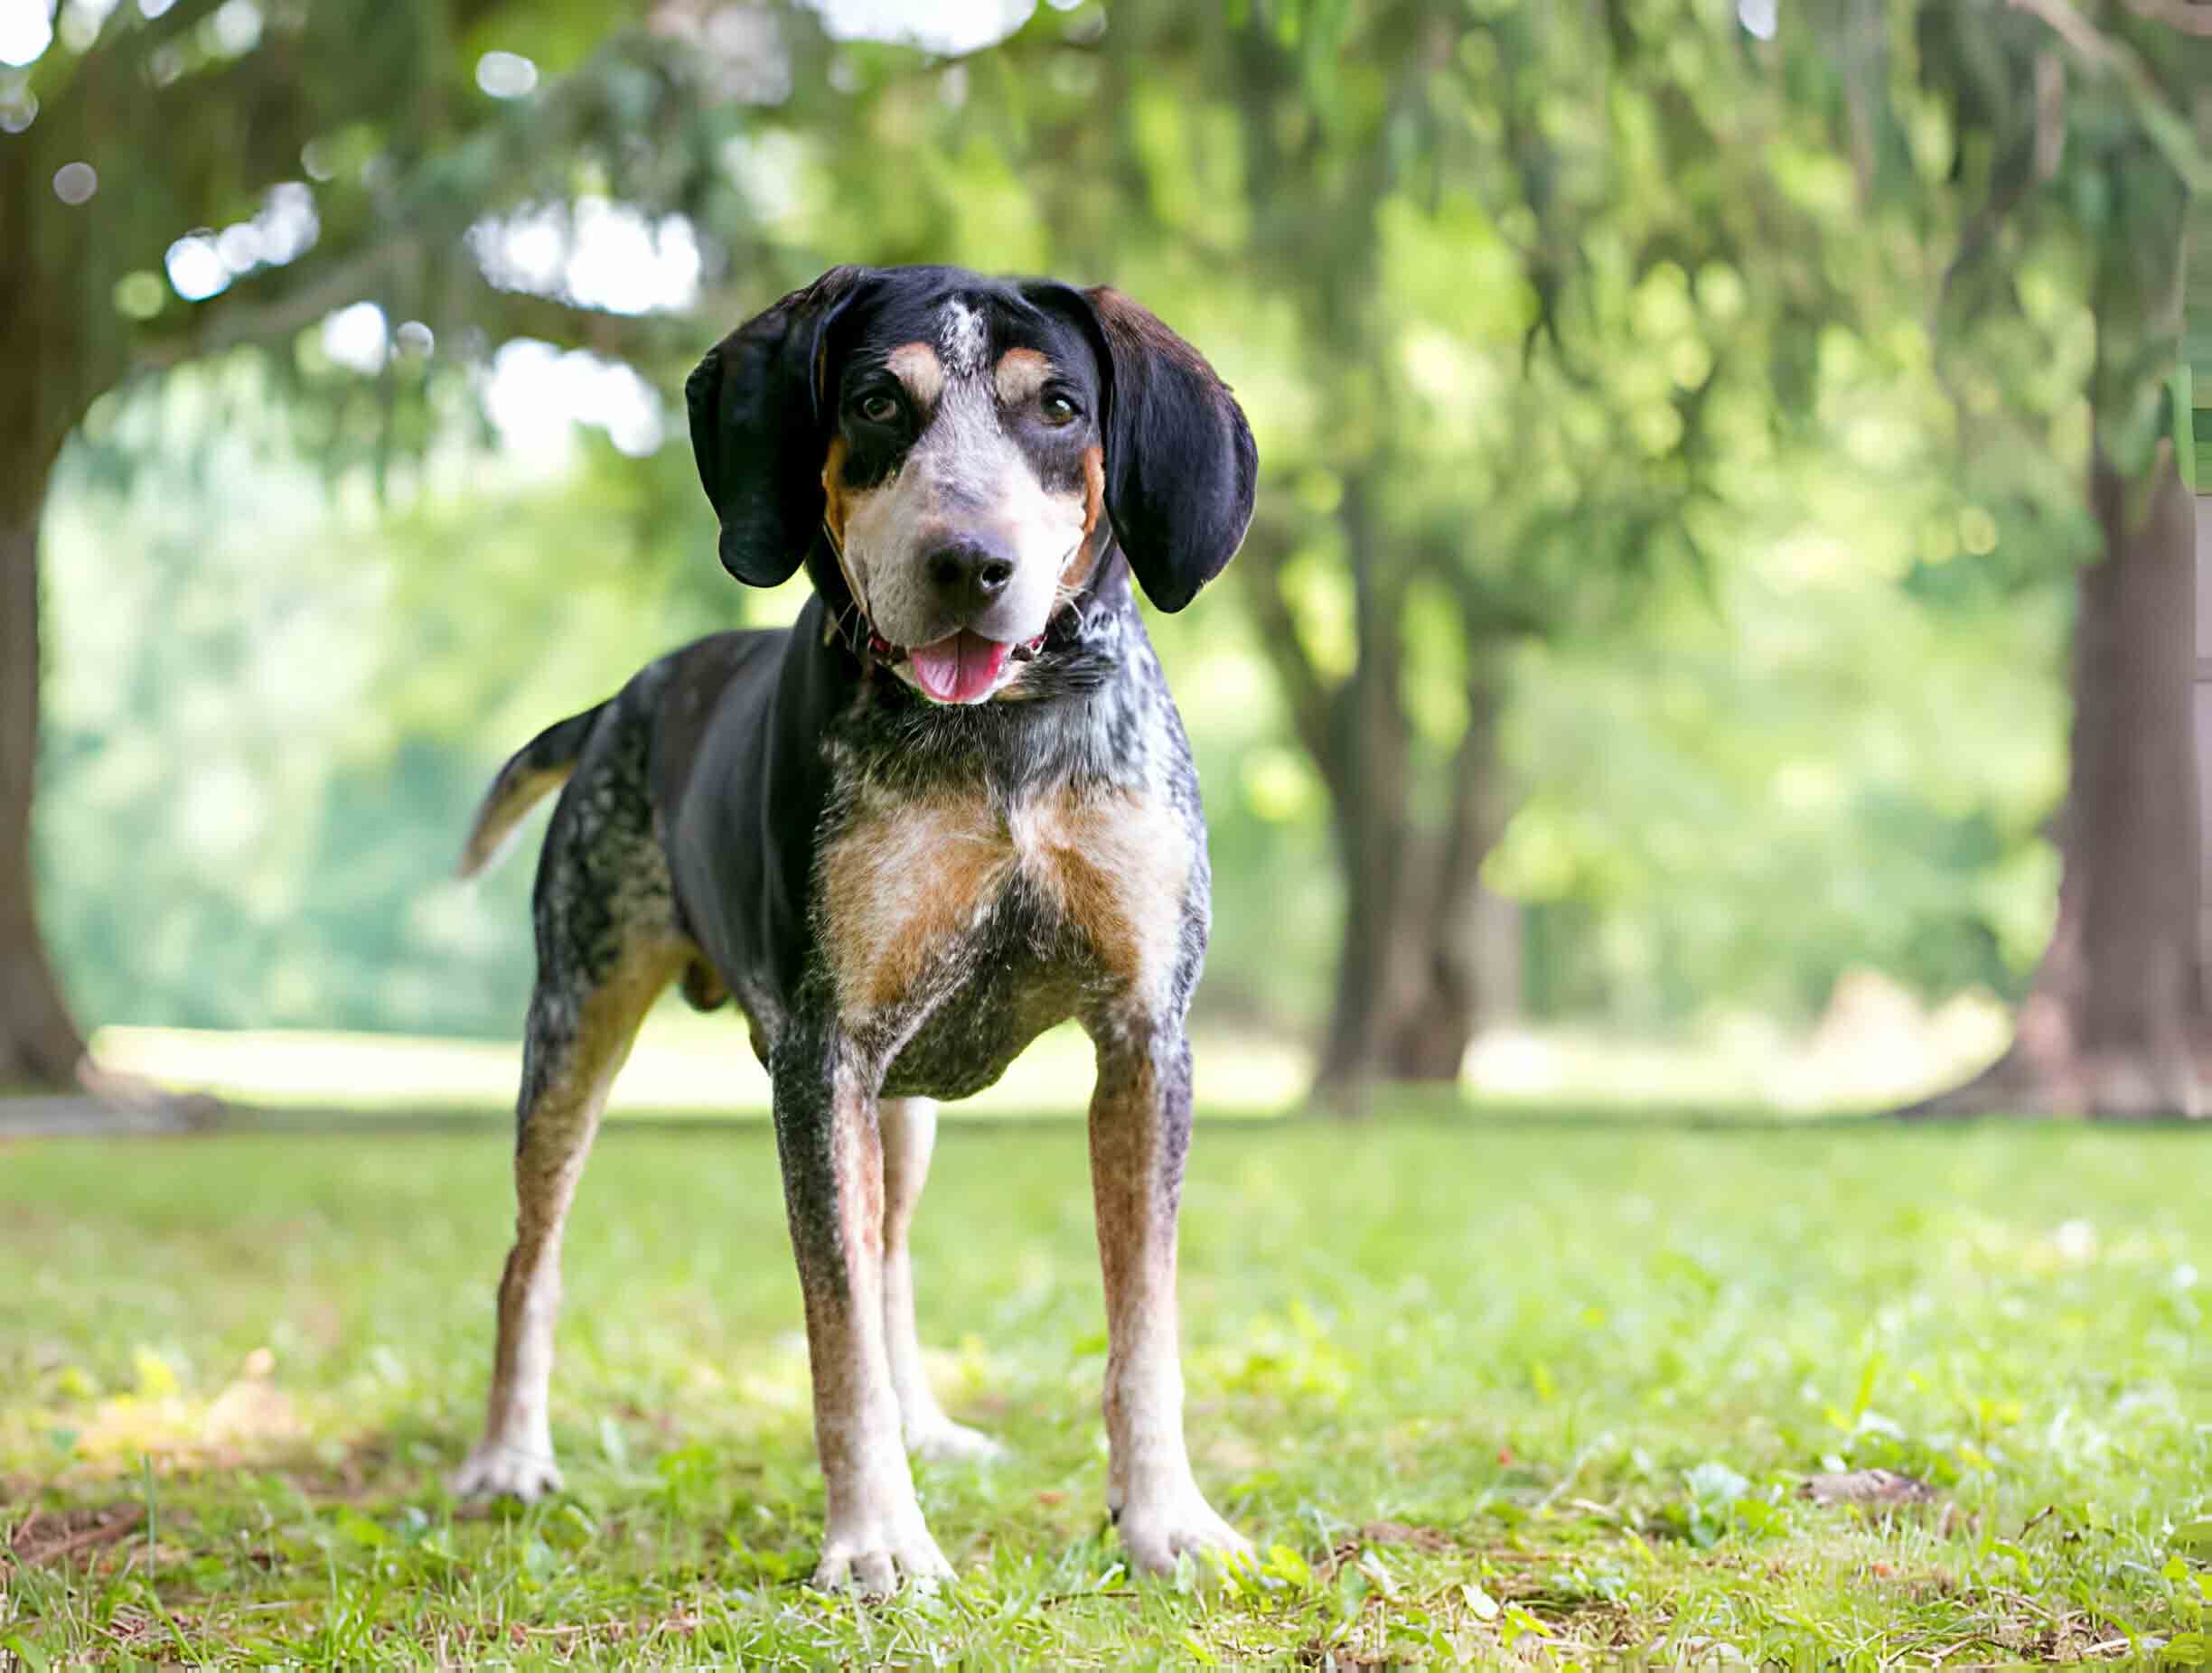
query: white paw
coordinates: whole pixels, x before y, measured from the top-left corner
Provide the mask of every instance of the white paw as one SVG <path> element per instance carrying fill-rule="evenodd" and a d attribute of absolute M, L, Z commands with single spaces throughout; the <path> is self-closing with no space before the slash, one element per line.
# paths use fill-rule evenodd
<path fill-rule="evenodd" d="M 906 1435 L 907 1453 L 914 1458 L 935 1463 L 989 1463 L 1007 1457 L 1007 1447 L 987 1434 L 941 1416 L 933 1421 L 917 1426 Z"/>
<path fill-rule="evenodd" d="M 455 1496 L 465 1499 L 512 1498 L 527 1505 L 563 1489 L 563 1478 L 549 1452 L 538 1452 L 484 1441 L 478 1444 L 448 1481 Z"/>
<path fill-rule="evenodd" d="M 1252 1545 L 1214 1512 L 1193 1482 L 1140 1499 L 1133 1497 L 1115 1513 L 1116 1527 L 1135 1569 L 1147 1574 L 1173 1575 L 1179 1556 L 1187 1555 L 1199 1559 L 1203 1570 L 1206 1555 L 1213 1552 L 1225 1558 L 1252 1560 L 1255 1555 Z"/>
<path fill-rule="evenodd" d="M 857 1519 L 829 1529 L 812 1584 L 818 1588 L 836 1591 L 852 1583 L 867 1597 L 886 1597 L 905 1583 L 926 1592 L 952 1578 L 952 1571 L 923 1524 L 918 1508 L 903 1514 L 870 1519 Z"/>

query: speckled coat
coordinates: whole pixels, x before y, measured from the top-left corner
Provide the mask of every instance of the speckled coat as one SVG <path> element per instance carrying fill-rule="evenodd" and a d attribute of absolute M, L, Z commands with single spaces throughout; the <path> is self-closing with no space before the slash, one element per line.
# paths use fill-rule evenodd
<path fill-rule="evenodd" d="M 1076 1017 L 1097 1046 L 1091 1152 L 1110 1324 L 1108 1502 L 1140 1568 L 1167 1569 L 1182 1553 L 1243 1547 L 1197 1492 L 1183 1446 L 1174 1290 L 1174 1226 L 1191 1113 L 1186 1018 L 1205 947 L 1209 876 L 1198 784 L 1186 739 L 1131 594 L 1130 574 L 1175 608 L 1225 562 L 1251 512 L 1251 441 L 1233 400 L 1190 349 L 1124 299 L 923 269 L 833 274 L 749 324 L 711 355 L 691 391 L 702 474 L 724 519 L 724 561 L 745 580 L 778 581 L 801 550 L 816 591 L 792 630 L 718 634 L 656 660 L 603 706 L 549 728 L 507 763 L 486 799 L 464 866 L 483 866 L 530 802 L 566 779 L 543 848 L 534 904 L 539 955 L 519 1108 L 518 1235 L 501 1288 L 500 1337 L 486 1435 L 455 1478 L 461 1491 L 534 1495 L 558 1486 L 547 1406 L 562 1222 L 611 1081 L 651 999 L 673 981 L 702 1009 L 734 1000 L 773 1080 L 776 1133 L 808 1322 L 830 1517 L 819 1580 L 878 1589 L 948 1572 L 921 1519 L 903 1451 L 974 1456 L 991 1444 L 943 1416 L 921 1374 L 904 1236 L 927 1167 L 933 1105 L 987 1088 L 1041 1031 Z M 822 422 L 825 384 L 895 373 L 948 408 L 970 378 L 967 433 L 987 432 L 1035 504 L 1064 491 L 1083 540 L 1049 594 L 1051 615 L 987 702 L 935 703 L 893 672 L 880 623 L 858 608 L 854 574 L 882 597 L 898 560 L 833 542 L 838 509 L 898 480 L 900 459 L 869 463 L 867 426 Z M 1094 423 L 1054 416 L 1023 465 L 1005 398 L 1032 399 L 1049 376 Z M 803 399 L 815 426 L 784 422 Z M 922 405 L 905 444 L 928 435 Z"/>

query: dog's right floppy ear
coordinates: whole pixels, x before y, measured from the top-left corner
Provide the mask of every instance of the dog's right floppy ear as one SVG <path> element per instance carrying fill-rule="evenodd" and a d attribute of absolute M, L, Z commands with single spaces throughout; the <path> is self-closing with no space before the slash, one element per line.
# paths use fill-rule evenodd
<path fill-rule="evenodd" d="M 715 346 L 689 377 L 685 388 L 693 447 L 702 485 L 720 520 L 719 556 L 726 569 L 745 583 L 769 587 L 788 579 L 803 559 L 824 513 L 822 471 L 831 420 L 834 391 L 825 388 L 831 326 L 871 276 L 864 268 L 841 266 L 775 304 Z"/>
<path fill-rule="evenodd" d="M 1254 440 L 1241 407 L 1201 355 L 1148 312 L 1109 287 L 1081 291 L 1059 284 L 1032 286 L 1032 301 L 1072 313 L 1090 334 L 1105 379 L 1105 506 L 1117 539 L 1146 595 L 1163 612 L 1179 612 L 1227 565 L 1243 538 L 1254 509 L 1257 463 Z"/>

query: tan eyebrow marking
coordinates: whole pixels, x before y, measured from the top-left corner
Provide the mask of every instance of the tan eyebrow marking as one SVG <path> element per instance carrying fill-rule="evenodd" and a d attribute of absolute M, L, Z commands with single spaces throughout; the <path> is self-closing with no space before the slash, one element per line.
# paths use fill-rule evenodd
<path fill-rule="evenodd" d="M 994 385 L 1001 404 L 1010 407 L 1022 404 L 1037 393 L 1053 372 L 1054 366 L 1047 357 L 1035 350 L 1018 348 L 1008 350 L 998 361 L 994 373 Z"/>
<path fill-rule="evenodd" d="M 945 382 L 945 371 L 940 357 L 931 346 L 916 340 L 899 346 L 886 355 L 886 364 L 918 405 L 926 409 L 933 407 L 942 395 Z"/>

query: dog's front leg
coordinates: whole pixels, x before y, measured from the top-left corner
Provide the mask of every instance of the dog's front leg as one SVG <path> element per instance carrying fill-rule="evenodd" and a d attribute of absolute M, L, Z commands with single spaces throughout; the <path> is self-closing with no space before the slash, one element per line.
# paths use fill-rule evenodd
<path fill-rule="evenodd" d="M 1176 1218 L 1191 1123 L 1190 1050 L 1181 1027 L 1097 1027 L 1098 1080 L 1090 1115 L 1090 1147 L 1110 1341 L 1103 1401 L 1110 1451 L 1108 1506 L 1135 1566 L 1152 1573 L 1172 1572 L 1178 1556 L 1210 1550 L 1250 1555 L 1251 1547 L 1211 1508 L 1197 1486 L 1189 1465 L 1183 1428 L 1176 1293 Z"/>
<path fill-rule="evenodd" d="M 815 1583 L 831 1588 L 853 1579 L 870 1594 L 888 1594 L 904 1579 L 929 1584 L 951 1574 L 922 1518 L 902 1440 L 899 1412 L 883 1329 L 883 1159 L 873 1078 L 833 1031 L 794 1024 L 779 1045 L 773 1064 L 774 1116 L 792 1240 L 802 1288 L 812 1377 L 817 1441 L 827 1493 L 827 1528 Z"/>

